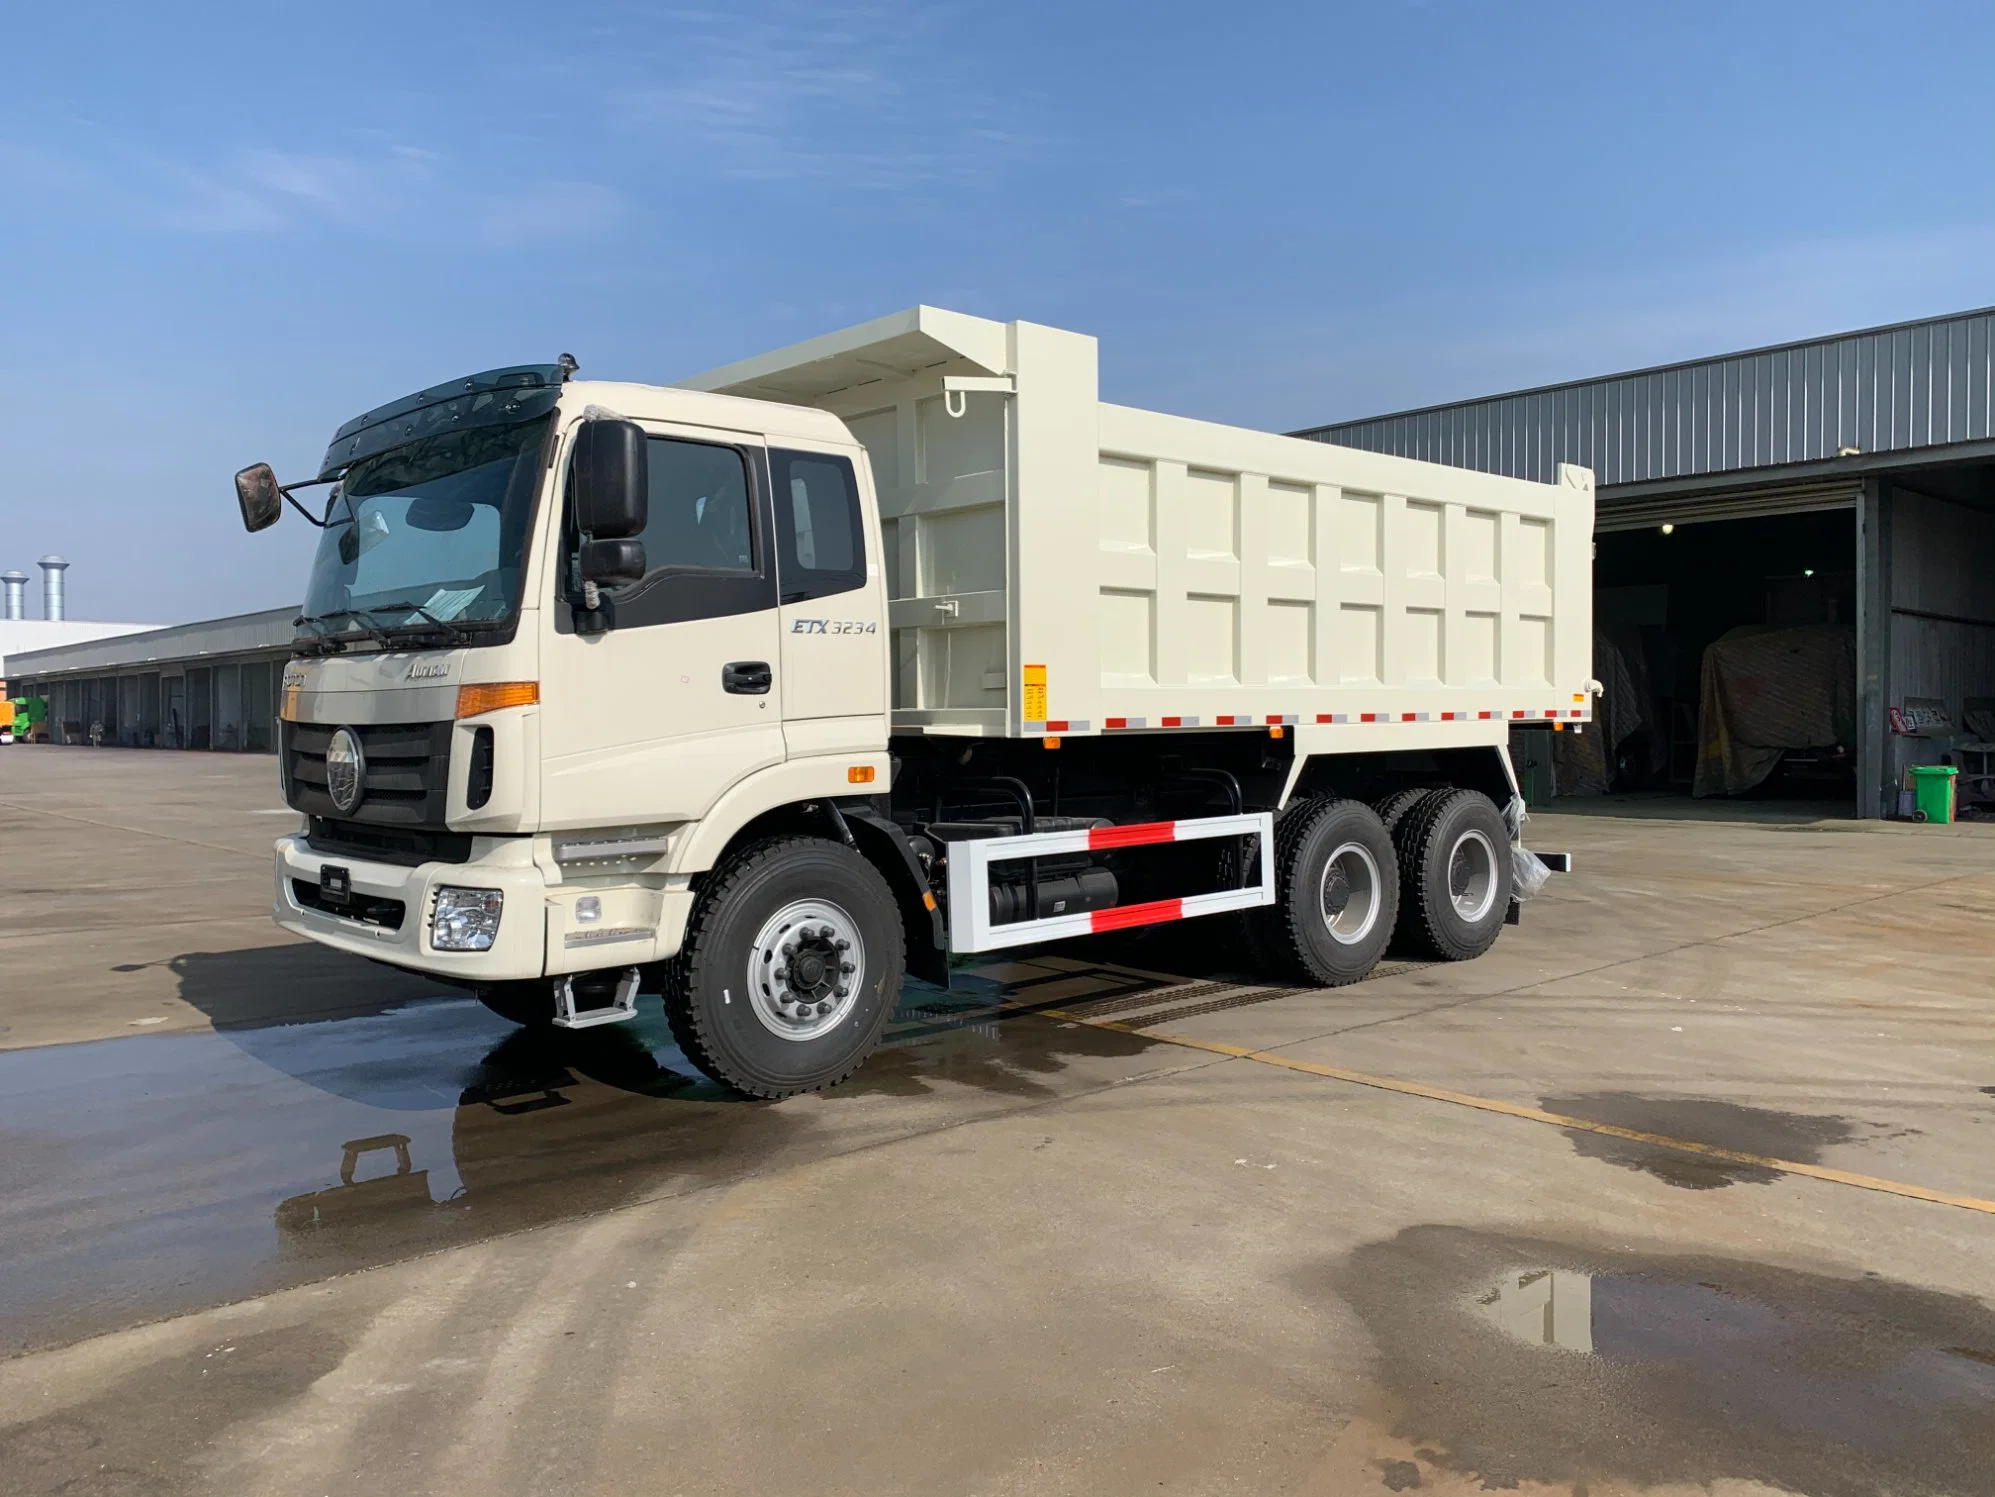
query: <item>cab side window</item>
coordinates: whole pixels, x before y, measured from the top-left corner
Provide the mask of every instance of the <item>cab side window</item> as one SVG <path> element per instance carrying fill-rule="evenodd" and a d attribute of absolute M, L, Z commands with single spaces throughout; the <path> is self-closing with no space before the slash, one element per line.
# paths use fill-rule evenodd
<path fill-rule="evenodd" d="M 856 478 L 850 459 L 840 456 L 771 449 L 770 455 L 781 601 L 787 604 L 842 593 L 864 586 L 866 579 L 866 558 Z"/>
<path fill-rule="evenodd" d="M 668 570 L 697 570 L 718 573 L 751 574 L 758 570 L 747 466 L 739 449 L 652 436 L 648 439 L 649 519 L 643 536 L 650 576 Z"/>
<path fill-rule="evenodd" d="M 734 446 L 654 436 L 647 438 L 648 520 L 640 539 L 646 551 L 647 571 L 643 580 L 611 594 L 618 629 L 756 612 L 775 607 L 775 571 L 769 555 L 766 501 L 759 496 L 755 475 L 759 455 Z M 579 576 L 571 575 L 564 590 L 571 602 L 579 598 Z M 565 609 L 556 628 L 568 628 Z M 576 539 L 569 523 L 570 556 Z"/>

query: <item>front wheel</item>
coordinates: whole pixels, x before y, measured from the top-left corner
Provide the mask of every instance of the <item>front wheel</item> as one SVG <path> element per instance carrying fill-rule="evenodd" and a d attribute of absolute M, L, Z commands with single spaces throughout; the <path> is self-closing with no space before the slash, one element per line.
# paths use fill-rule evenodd
<path fill-rule="evenodd" d="M 903 926 L 890 887 L 864 856 L 840 844 L 810 837 L 785 837 L 745 847 L 715 870 L 702 893 L 666 983 L 665 1010 L 679 1048 L 708 1076 L 752 1098 L 775 1099 L 828 1087 L 850 1075 L 871 1053 L 899 995 L 904 973 Z"/>
<path fill-rule="evenodd" d="M 1339 986 L 1362 980 L 1376 965 L 1392 936 L 1398 909 L 1399 875 L 1392 842 L 1375 810 L 1356 800 L 1324 799 L 1293 804 L 1277 821 L 1275 840 L 1276 901 L 1272 907 L 1254 911 L 1255 949 L 1278 973 L 1325 986 Z"/>

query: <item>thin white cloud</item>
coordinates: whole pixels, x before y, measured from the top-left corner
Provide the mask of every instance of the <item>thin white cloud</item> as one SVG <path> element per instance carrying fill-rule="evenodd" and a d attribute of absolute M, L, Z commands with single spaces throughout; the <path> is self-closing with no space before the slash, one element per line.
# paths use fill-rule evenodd
<path fill-rule="evenodd" d="M 613 95 L 611 121 L 632 134 L 655 134 L 666 149 L 701 152 L 693 161 L 728 179 L 763 182 L 825 180 L 860 190 L 897 190 L 976 178 L 1021 141 L 987 93 L 946 67 L 947 52 L 922 33 L 948 16 L 890 7 L 813 6 L 757 18 L 725 13 L 680 10 L 663 20 L 667 45 L 640 55 L 635 67 L 647 77 Z"/>
<path fill-rule="evenodd" d="M 622 197 L 611 187 L 575 179 L 526 180 L 496 191 L 464 178 L 442 152 L 389 140 L 353 150 L 290 150 L 271 147 L 241 147 L 201 160 L 171 157 L 99 131 L 64 152 L 0 140 L 0 195 L 179 233 L 223 235 L 272 234 L 330 229 L 373 237 L 422 238 L 463 234 L 468 223 L 487 244 L 514 244 L 543 231 L 584 238 L 606 231 L 622 217 Z"/>

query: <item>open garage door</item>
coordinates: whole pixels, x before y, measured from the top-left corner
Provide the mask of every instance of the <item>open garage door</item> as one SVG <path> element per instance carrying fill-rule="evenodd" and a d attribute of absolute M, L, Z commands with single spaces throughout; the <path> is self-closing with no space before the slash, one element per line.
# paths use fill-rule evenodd
<path fill-rule="evenodd" d="M 1666 523 L 1684 525 L 1856 508 L 1862 493 L 1860 483 L 1840 480 L 1832 483 L 1790 485 L 1684 497 L 1648 496 L 1619 500 L 1603 494 L 1596 512 L 1596 534 L 1656 527 Z"/>
<path fill-rule="evenodd" d="M 1602 505 L 1595 550 L 1594 672 L 1606 688 L 1584 735 L 1542 735 L 1542 741 L 1515 745 L 1527 766 L 1549 767 L 1555 799 L 1586 798 L 1601 806 L 1693 795 L 1717 812 L 1742 800 L 1832 803 L 1845 815 L 1855 805 L 1857 725 L 1854 712 L 1858 485 L 1841 483 L 1744 490 L 1722 497 Z"/>

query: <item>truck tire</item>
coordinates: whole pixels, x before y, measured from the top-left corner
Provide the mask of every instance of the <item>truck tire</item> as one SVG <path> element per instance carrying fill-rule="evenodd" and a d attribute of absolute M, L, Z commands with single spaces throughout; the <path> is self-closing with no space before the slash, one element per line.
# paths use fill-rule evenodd
<path fill-rule="evenodd" d="M 737 851 L 711 874 L 690 918 L 682 947 L 668 969 L 663 1006 L 680 1049 L 709 1077 L 747 1096 L 771 1100 L 828 1087 L 848 1076 L 868 1058 L 899 996 L 904 972 L 904 933 L 900 914 L 886 880 L 861 854 L 836 842 L 793 835 L 756 843 Z"/>
<path fill-rule="evenodd" d="M 1399 897 L 1399 875 L 1392 842 L 1375 810 L 1360 801 L 1325 798 L 1294 804 L 1277 819 L 1274 850 L 1276 904 L 1255 912 L 1253 948 L 1277 975 L 1322 986 L 1342 986 L 1362 980 L 1377 963 L 1394 933 Z"/>
<path fill-rule="evenodd" d="M 493 1013 L 515 1024 L 531 1029 L 551 1027 L 555 1010 L 551 980 L 543 978 L 496 983 L 477 989 L 477 997 Z"/>
<path fill-rule="evenodd" d="M 1401 818 L 1394 837 L 1402 881 L 1400 936 L 1409 953 L 1453 961 L 1473 959 L 1489 949 L 1501 931 L 1511 896 L 1510 839 L 1503 817 L 1490 799 L 1475 790 L 1433 790 Z"/>
<path fill-rule="evenodd" d="M 1389 836 L 1395 833 L 1398 823 L 1417 802 L 1433 792 L 1429 786 L 1395 791 L 1372 804 Z"/>

